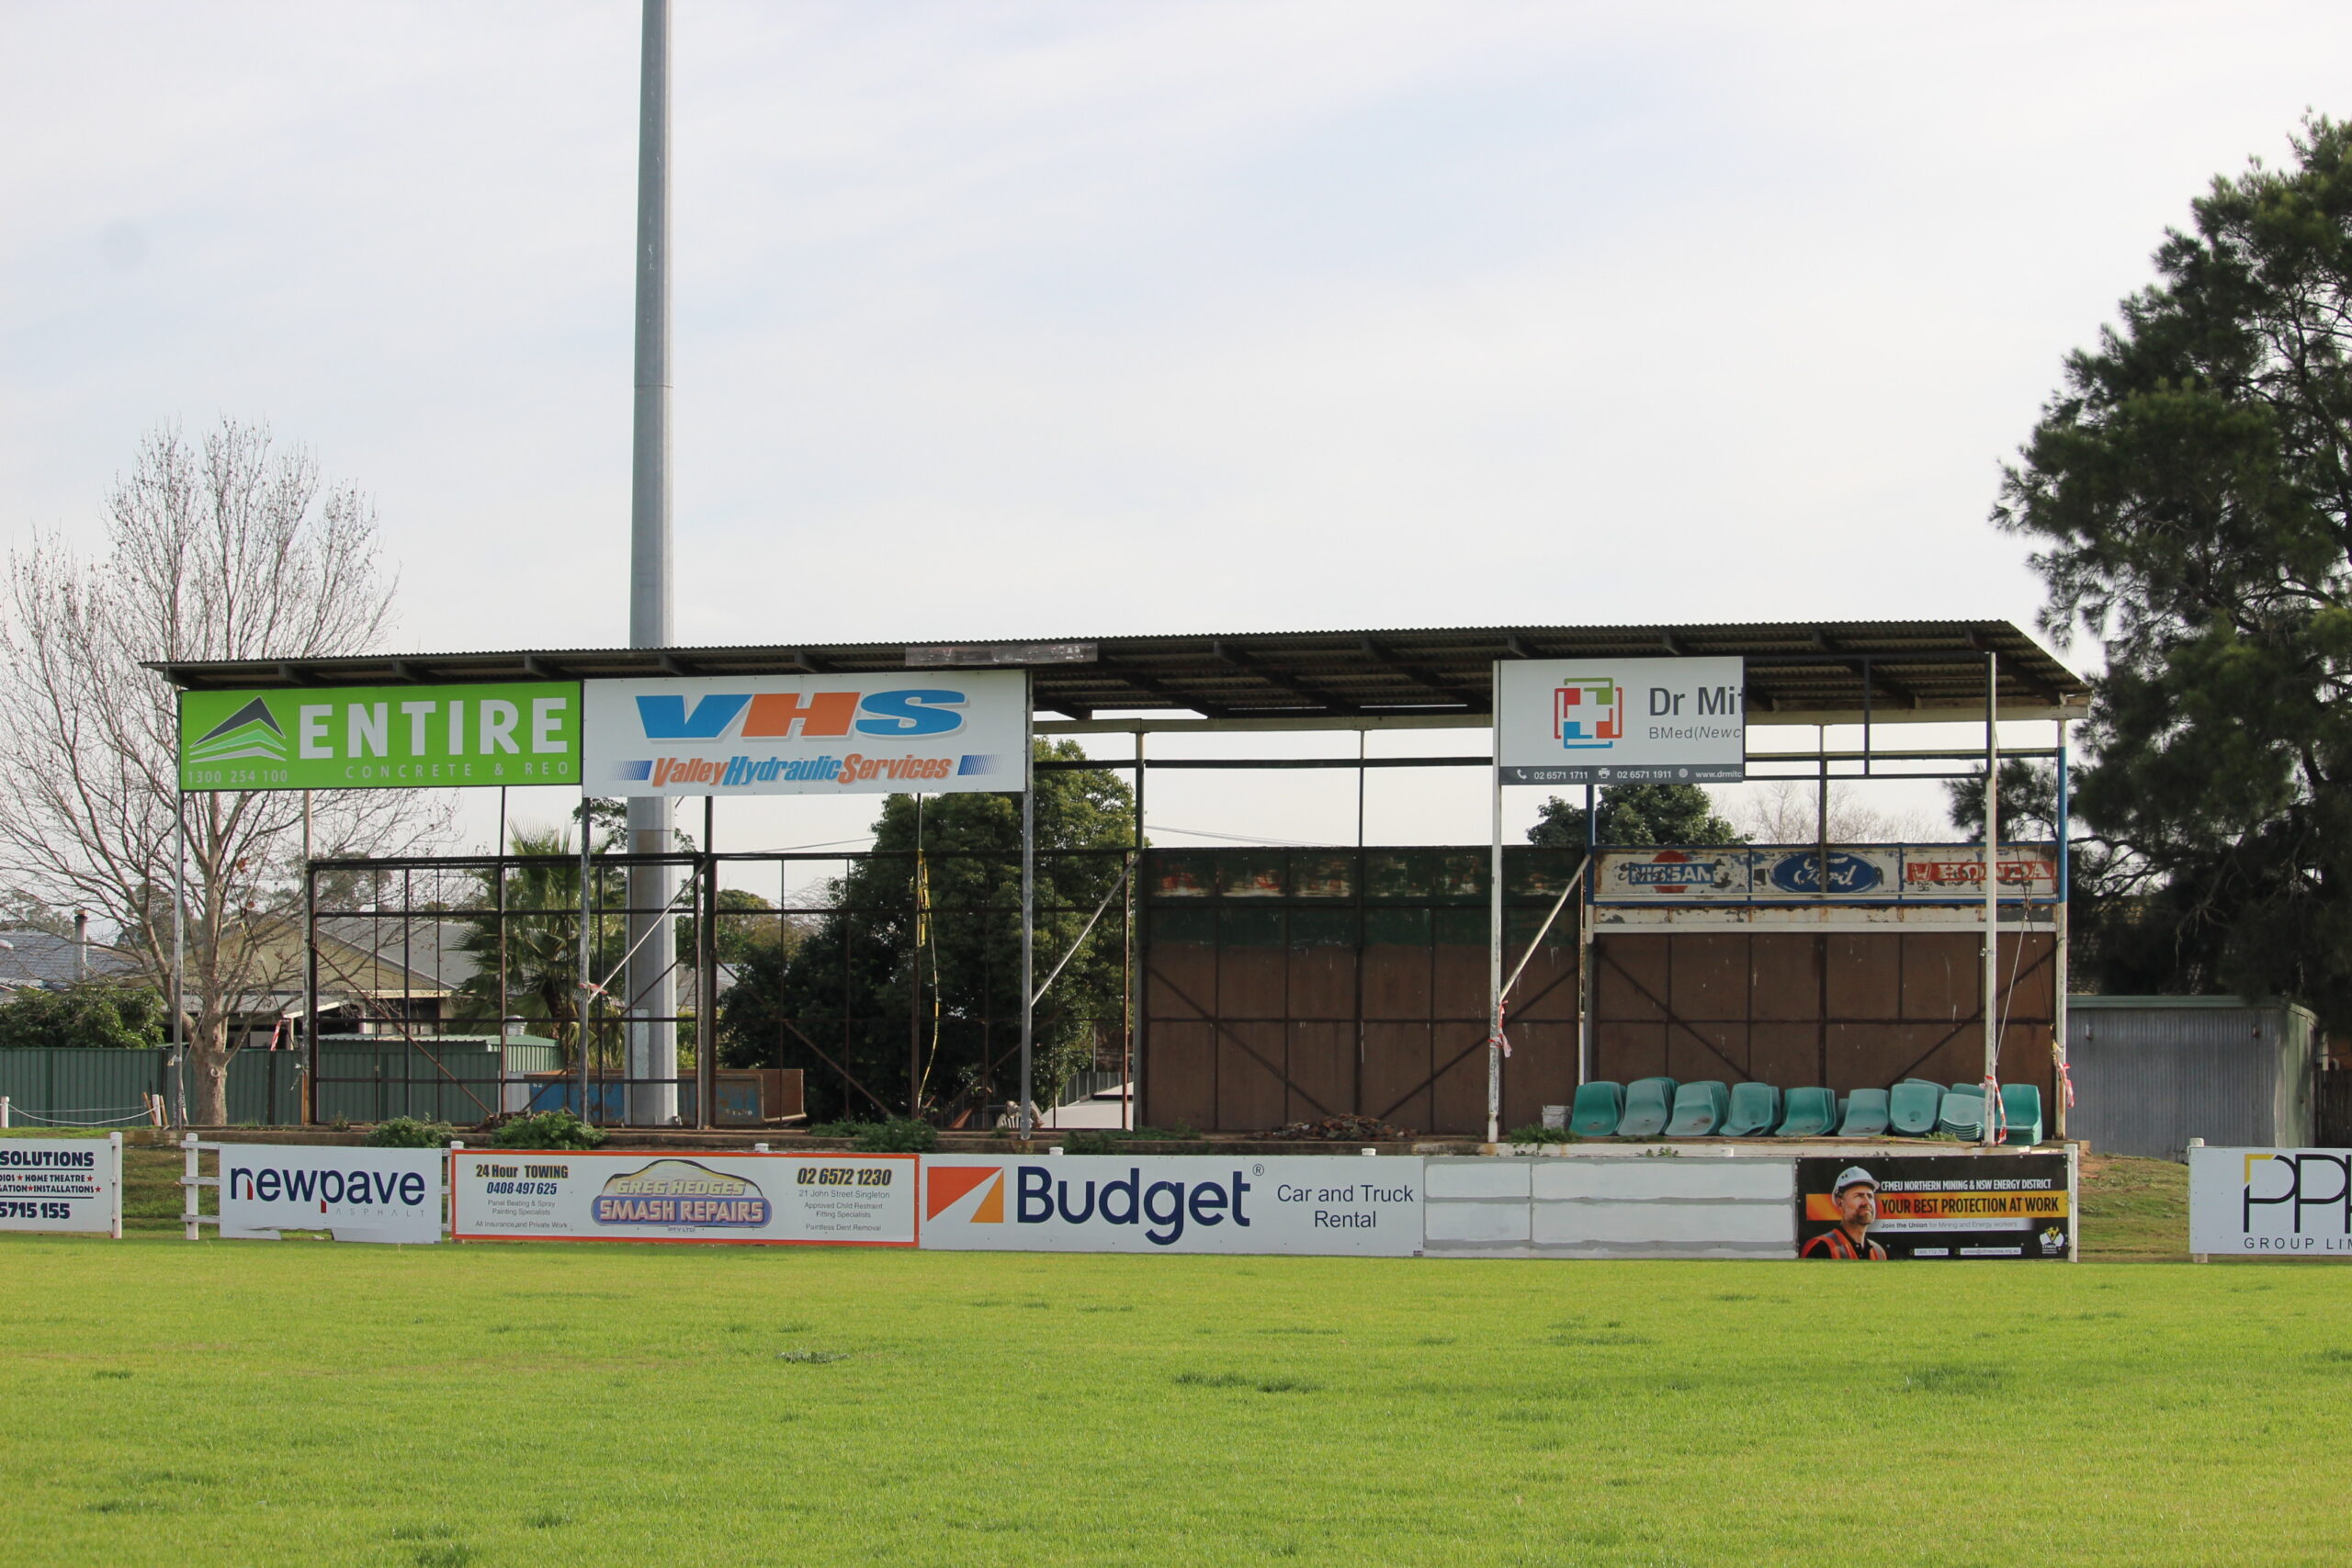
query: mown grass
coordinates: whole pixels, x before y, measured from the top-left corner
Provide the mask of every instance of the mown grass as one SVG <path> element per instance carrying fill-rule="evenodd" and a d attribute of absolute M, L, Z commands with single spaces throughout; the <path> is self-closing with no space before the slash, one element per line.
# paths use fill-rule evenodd
<path fill-rule="evenodd" d="M 2282 1265 L 1960 1265 L 1841 1270 L 1793 1265 L 1091 1257 L 590 1246 L 368 1247 L 205 1241 L 0 1239 L 0 1494 L 8 1498 L 0 1562 L 53 1563 L 2219 1563 L 2340 1562 L 2352 1351 L 2335 1271 Z"/>

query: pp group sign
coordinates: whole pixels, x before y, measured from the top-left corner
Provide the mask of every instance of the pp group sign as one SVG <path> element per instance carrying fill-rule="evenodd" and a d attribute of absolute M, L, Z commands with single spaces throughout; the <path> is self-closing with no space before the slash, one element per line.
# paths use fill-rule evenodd
<path fill-rule="evenodd" d="M 1254 1161 L 1193 1156 L 1080 1157 L 924 1159 L 923 1247 L 928 1249 L 1097 1252 L 1412 1256 L 1423 1247 L 1422 1161 L 1416 1159 L 1293 1156 Z"/>
<path fill-rule="evenodd" d="M 451 1231 L 460 1240 L 537 1239 L 914 1247 L 917 1161 L 914 1156 L 838 1156 L 828 1154 L 595 1153 L 500 1150 L 450 1152 Z"/>
<path fill-rule="evenodd" d="M 1744 661 L 1737 658 L 1507 660 L 1495 665 L 1494 701 L 1498 767 L 1504 783 L 1548 784 L 1731 782 L 1745 778 Z"/>
<path fill-rule="evenodd" d="M 2352 1255 L 2352 1149 L 2210 1147 L 2189 1148 L 2189 1250 L 2193 1253 L 2287 1258 L 2342 1258 Z"/>
<path fill-rule="evenodd" d="M 577 784 L 581 782 L 581 685 L 574 681 L 494 684 L 417 685 L 228 692 L 184 691 L 179 697 L 180 787 L 191 792 Z"/>
<path fill-rule="evenodd" d="M 1012 792 L 1027 788 L 1030 709 L 1025 671 L 924 671 L 884 674 L 617 680 L 588 682 L 585 771 L 590 788 L 633 795 Z"/>

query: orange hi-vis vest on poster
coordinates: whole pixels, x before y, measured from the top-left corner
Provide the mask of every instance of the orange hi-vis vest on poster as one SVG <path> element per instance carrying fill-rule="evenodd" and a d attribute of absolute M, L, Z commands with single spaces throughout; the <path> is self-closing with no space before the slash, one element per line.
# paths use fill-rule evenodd
<path fill-rule="evenodd" d="M 1800 1254 L 1801 1258 L 1823 1258 L 1844 1260 L 1887 1260 L 1884 1247 L 1873 1241 L 1865 1241 L 1863 1250 L 1858 1250 L 1842 1227 L 1833 1229 L 1805 1244 Z"/>

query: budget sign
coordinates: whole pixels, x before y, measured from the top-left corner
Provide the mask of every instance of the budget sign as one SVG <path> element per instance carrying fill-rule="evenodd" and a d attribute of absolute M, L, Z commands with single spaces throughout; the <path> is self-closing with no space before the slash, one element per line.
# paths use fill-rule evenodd
<path fill-rule="evenodd" d="M 514 683 L 182 692 L 179 698 L 179 784 L 189 791 L 494 786 L 580 784 L 580 689 L 576 681 Z"/>
<path fill-rule="evenodd" d="M 1409 1157 L 1283 1156 L 1259 1160 L 1193 1156 L 933 1157 L 925 1157 L 922 1247 L 936 1249 L 1332 1254 L 1410 1257 L 1423 1246 L 1422 1160 Z"/>
<path fill-rule="evenodd" d="M 1737 781 L 1745 777 L 1744 661 L 1738 658 L 1604 659 L 1499 661 L 1495 667 L 1494 703 L 1498 763 L 1503 782 L 1520 784 L 1707 783 Z"/>
<path fill-rule="evenodd" d="M 592 788 L 631 796 L 802 794 L 1017 792 L 1027 788 L 1030 707 L 1025 671 L 923 671 L 858 674 L 595 681 L 587 684 L 586 776 Z"/>

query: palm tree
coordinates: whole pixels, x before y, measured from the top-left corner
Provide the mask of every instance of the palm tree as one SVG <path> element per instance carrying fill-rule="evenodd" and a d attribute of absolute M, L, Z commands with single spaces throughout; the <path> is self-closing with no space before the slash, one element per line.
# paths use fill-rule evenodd
<path fill-rule="evenodd" d="M 481 872 L 482 892 L 459 946 L 477 960 L 477 973 L 458 987 L 459 1005 L 469 1015 L 493 1020 L 526 1019 L 539 1024 L 561 1047 L 567 1066 L 580 1060 L 579 953 L 581 884 L 578 854 L 565 829 L 514 829 L 505 869 L 503 988 L 502 996 L 497 872 L 487 867 Z M 599 867 L 594 891 L 599 910 L 591 933 L 592 962 L 607 962 L 625 946 L 624 873 Z M 610 1003 L 602 1003 L 592 1017 L 611 1016 Z"/>

